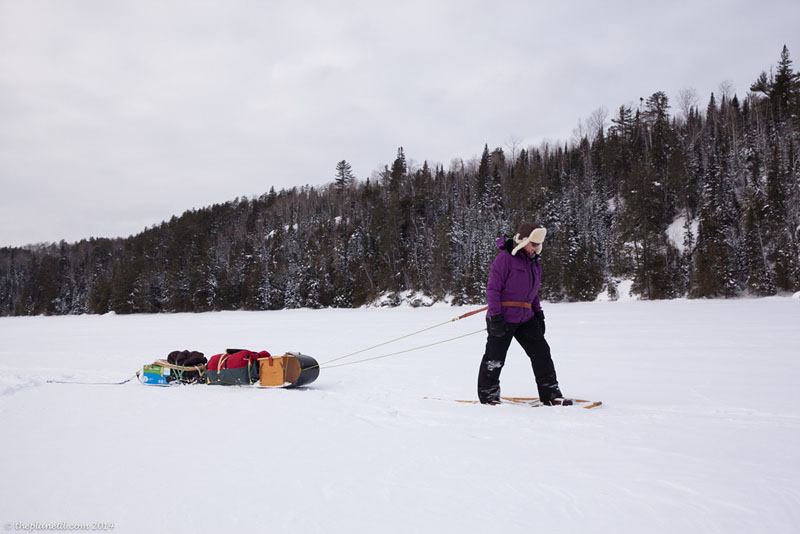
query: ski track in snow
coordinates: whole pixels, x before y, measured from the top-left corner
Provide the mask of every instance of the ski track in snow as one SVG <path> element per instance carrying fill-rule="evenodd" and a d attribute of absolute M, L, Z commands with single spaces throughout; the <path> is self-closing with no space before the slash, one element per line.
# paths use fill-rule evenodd
<path fill-rule="evenodd" d="M 4 524 L 60 522 L 112 522 L 115 532 L 564 532 L 623 533 L 660 532 L 791 533 L 800 525 L 799 453 L 800 423 L 800 300 L 788 298 L 734 300 L 545 304 L 549 339 L 564 394 L 605 402 L 595 409 L 473 405 L 426 398 L 472 399 L 485 336 L 481 334 L 416 352 L 345 367 L 325 369 L 312 386 L 290 391 L 217 386 L 149 387 L 134 381 L 121 386 L 53 384 L 47 380 L 117 382 L 175 349 L 198 349 L 210 356 L 231 346 L 309 353 L 321 362 L 447 320 L 470 310 L 448 307 L 114 316 L 2 318 L 0 322 L 0 416 L 4 454 L 0 458 L 0 519 Z M 480 314 L 355 357 L 384 354 L 471 332 L 483 325 Z M 536 396 L 530 363 L 514 344 L 501 377 L 504 395 Z"/>

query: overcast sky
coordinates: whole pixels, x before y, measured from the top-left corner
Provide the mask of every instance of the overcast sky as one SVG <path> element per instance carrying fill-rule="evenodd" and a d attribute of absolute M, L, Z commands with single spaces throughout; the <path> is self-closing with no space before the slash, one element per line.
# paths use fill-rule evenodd
<path fill-rule="evenodd" d="M 635 104 L 660 89 L 668 95 L 677 114 L 676 95 L 681 88 L 695 88 L 701 109 L 725 81 L 742 98 L 757 74 L 774 66 L 785 43 L 800 69 L 800 1 L 648 1 L 514 1 L 430 0 L 382 1 L 106 0 L 0 0 L 0 246 L 132 235 L 185 210 L 298 185 L 331 183 L 338 160 L 347 159 L 360 181 L 393 160 L 401 144 L 409 160 L 450 165 L 451 160 L 476 158 L 487 143 L 490 148 L 569 140 L 580 119 L 586 120 L 595 109 L 605 107 L 611 117 L 621 104 Z"/>

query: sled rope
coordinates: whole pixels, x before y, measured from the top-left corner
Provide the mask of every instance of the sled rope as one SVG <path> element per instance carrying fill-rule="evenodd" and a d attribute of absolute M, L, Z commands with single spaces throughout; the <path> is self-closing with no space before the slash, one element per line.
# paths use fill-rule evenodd
<path fill-rule="evenodd" d="M 394 342 L 402 340 L 407 338 L 433 329 L 447 324 L 452 321 L 448 321 L 421 330 L 404 335 L 400 337 L 371 346 L 342 356 L 340 356 L 319 364 L 319 367 L 332 363 L 380 347 L 387 345 Z"/>
<path fill-rule="evenodd" d="M 428 331 L 476 314 L 486 310 L 489 307 L 484 307 L 464 314 L 444 322 L 416 331 L 354 352 L 328 360 L 317 365 L 318 367 L 329 366 L 326 368 L 336 367 L 340 365 L 330 366 L 331 363 L 345 359 L 389 344 Z M 375 358 L 360 360 L 358 361 L 368 361 Z M 471 335 L 477 332 L 475 332 L 467 335 Z M 459 338 L 452 338 L 452 340 Z"/>
<path fill-rule="evenodd" d="M 138 370 L 137 373 L 129 378 L 123 381 L 119 382 L 94 382 L 72 381 L 48 380 L 45 383 L 64 384 L 92 385 L 122 385 L 127 383 L 140 375 Z"/>
<path fill-rule="evenodd" d="M 486 331 L 486 327 L 482 329 L 455 337 L 432 343 L 392 353 L 363 359 L 359 360 L 321 367 L 326 364 L 320 364 L 316 366 L 322 369 L 327 369 L 344 366 L 357 364 L 370 361 L 389 357 L 427 348 L 463 338 Z"/>

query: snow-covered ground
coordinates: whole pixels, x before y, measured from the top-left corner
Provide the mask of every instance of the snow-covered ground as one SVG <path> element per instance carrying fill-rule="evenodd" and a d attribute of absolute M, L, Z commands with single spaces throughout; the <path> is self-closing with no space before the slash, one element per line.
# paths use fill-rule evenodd
<path fill-rule="evenodd" d="M 605 402 L 597 409 L 475 405 L 425 399 L 426 395 L 452 399 L 472 398 L 485 336 L 481 333 L 416 352 L 323 371 L 313 386 L 298 391 L 215 386 L 153 387 L 133 382 L 119 386 L 47 384 L 46 380 L 109 381 L 126 379 L 143 365 L 176 349 L 198 349 L 209 355 L 233 346 L 282 352 L 298 350 L 323 361 L 445 321 L 470 309 L 449 307 L 115 316 L 0 318 L 0 421 L 2 428 L 0 519 L 9 532 L 30 525 L 111 523 L 115 532 L 353 532 L 554 533 L 798 532 L 800 520 L 800 299 L 771 298 L 722 301 L 631 301 L 546 305 L 548 333 L 564 393 Z M 472 332 L 483 326 L 482 313 L 350 359 L 379 355 Z M 530 366 L 515 344 L 502 375 L 504 395 L 535 396 Z"/>

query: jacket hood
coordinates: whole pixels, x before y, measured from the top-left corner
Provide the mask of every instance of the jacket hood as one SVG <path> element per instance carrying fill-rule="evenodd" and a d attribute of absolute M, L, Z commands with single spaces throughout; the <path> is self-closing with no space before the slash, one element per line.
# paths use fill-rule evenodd
<path fill-rule="evenodd" d="M 509 252 L 511 252 L 515 246 L 512 238 L 504 235 L 497 239 L 496 246 L 499 250 L 506 250 Z"/>
<path fill-rule="evenodd" d="M 505 235 L 497 239 L 496 246 L 499 251 L 505 250 L 509 252 L 509 253 L 513 255 L 513 250 L 516 245 L 513 238 Z M 536 261 L 538 261 L 541 256 L 538 253 L 534 255 L 534 257 L 529 259 Z M 529 258 L 526 254 L 522 254 L 522 257 Z"/>

